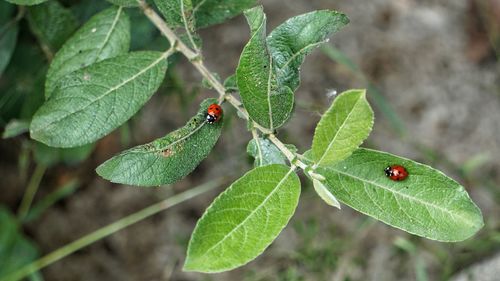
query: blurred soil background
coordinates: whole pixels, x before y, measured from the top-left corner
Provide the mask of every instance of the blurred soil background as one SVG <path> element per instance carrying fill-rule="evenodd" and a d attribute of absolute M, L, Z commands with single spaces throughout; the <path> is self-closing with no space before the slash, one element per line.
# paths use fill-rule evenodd
<path fill-rule="evenodd" d="M 326 205 L 315 195 L 307 181 L 303 181 L 303 191 L 296 215 L 272 246 L 254 261 L 243 267 L 226 273 L 208 275 L 182 272 L 187 243 L 197 220 L 213 199 L 224 187 L 184 203 L 136 224 L 59 261 L 41 271 L 45 280 L 71 281 L 76 280 L 325 280 L 499 280 L 500 272 L 500 85 L 500 0 L 377 0 L 365 1 L 337 0 L 263 0 L 268 19 L 268 31 L 290 17 L 317 9 L 335 9 L 346 13 L 351 19 L 350 25 L 334 36 L 324 48 L 315 50 L 306 60 L 301 73 L 302 83 L 297 93 L 295 115 L 278 135 L 283 141 L 295 144 L 302 153 L 310 146 L 315 125 L 332 101 L 333 93 L 352 88 L 368 88 L 368 97 L 377 114 L 374 129 L 364 146 L 391 152 L 438 168 L 465 186 L 473 199 L 483 211 L 485 226 L 475 237 L 460 243 L 441 243 L 419 238 L 377 222 L 345 206 L 340 211 Z M 40 253 L 48 253 L 92 231 L 171 195 L 223 176 L 236 179 L 253 166 L 246 152 L 246 145 L 252 136 L 230 106 L 224 105 L 226 123 L 222 137 L 209 157 L 188 177 L 175 185 L 157 188 L 141 188 L 112 184 L 98 177 L 93 171 L 99 164 L 123 149 L 153 140 L 183 125 L 197 108 L 197 102 L 217 93 L 200 87 L 201 77 L 191 65 L 179 57 L 164 86 L 133 119 L 121 128 L 98 142 L 88 158 L 80 163 L 62 158 L 65 163 L 42 160 L 53 154 L 44 155 L 40 148 L 35 156 L 27 134 L 0 142 L 0 176 L 2 183 L 0 203 L 16 212 L 30 178 L 37 169 L 43 176 L 34 203 L 63 188 L 68 193 L 35 218 L 23 224 L 22 230 L 37 246 Z M 249 30 L 242 15 L 228 22 L 202 31 L 203 51 L 207 66 L 224 78 L 235 72 L 241 50 L 248 40 Z M 33 72 L 14 84 L 10 80 L 17 72 L 28 54 L 40 58 L 41 64 L 46 64 L 46 56 L 30 37 L 28 23 L 22 23 L 19 44 L 9 67 L 0 81 L 0 89 L 18 94 L 29 100 L 43 94 L 39 89 L 40 80 Z M 133 49 L 158 49 L 165 45 L 151 25 L 137 11 L 129 9 L 133 25 Z M 97 9 L 107 6 L 101 1 L 78 1 L 72 9 L 81 23 Z M 93 11 L 84 9 L 91 2 Z"/>

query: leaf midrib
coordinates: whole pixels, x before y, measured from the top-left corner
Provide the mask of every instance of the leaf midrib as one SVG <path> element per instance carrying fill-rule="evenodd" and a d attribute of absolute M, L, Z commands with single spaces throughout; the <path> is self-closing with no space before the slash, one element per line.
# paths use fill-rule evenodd
<path fill-rule="evenodd" d="M 271 93 L 272 73 L 273 65 L 272 67 L 273 61 L 272 56 L 269 54 L 267 50 L 267 46 L 265 42 L 266 52 L 268 53 L 269 57 L 268 73 L 267 92 L 267 100 L 269 111 L 268 110 L 269 120 L 269 126 L 272 131 L 273 129 L 273 117 L 271 99 Z"/>
<path fill-rule="evenodd" d="M 186 135 L 160 148 L 152 150 L 146 151 L 130 151 L 127 153 L 145 154 L 156 153 L 164 150 L 180 142 L 185 140 L 193 135 L 203 127 L 206 123 L 207 122 L 202 122 L 200 125 Z"/>
<path fill-rule="evenodd" d="M 58 122 L 84 110 L 96 102 L 97 102 L 104 98 L 108 95 L 125 85 L 134 80 L 141 75 L 147 71 L 155 66 L 169 55 L 169 52 L 165 52 L 158 59 L 148 66 L 124 81 L 105 92 L 89 103 L 83 107 L 77 110 L 73 111 L 68 114 L 63 116 L 63 117 L 57 119 L 34 131 L 35 132 L 42 130 Z"/>
<path fill-rule="evenodd" d="M 112 33 L 116 26 L 119 20 L 119 18 L 122 12 L 123 8 L 124 7 L 120 6 L 110 28 L 110 29 L 106 35 L 106 36 L 102 44 L 98 50 L 94 59 L 93 62 L 94 63 L 97 61 L 102 51 L 106 45 L 108 43 Z"/>
<path fill-rule="evenodd" d="M 471 226 L 477 226 L 469 220 L 465 219 L 457 214 L 449 210 L 438 205 L 433 204 L 429 202 L 424 201 L 416 197 L 411 196 L 407 194 L 402 193 L 396 190 L 391 189 L 372 181 L 364 179 L 355 175 L 350 174 L 331 167 L 326 168 L 329 169 L 340 174 L 344 175 L 368 184 L 373 185 L 393 194 L 398 195 L 411 201 L 440 210 L 442 212 L 447 213 L 451 216 L 460 218 L 463 222 Z"/>
<path fill-rule="evenodd" d="M 328 146 L 323 153 L 319 161 L 318 159 L 317 165 L 320 165 L 322 161 L 327 154 L 327 153 L 331 148 L 335 142 L 336 138 L 347 122 L 357 105 L 362 99 L 362 97 L 361 95 L 351 109 L 349 113 L 342 123 L 343 124 L 339 127 L 332 140 L 329 144 Z"/>
<path fill-rule="evenodd" d="M 293 171 L 293 169 L 290 169 L 285 175 L 278 183 L 274 189 L 270 192 L 262 202 L 262 203 L 257 206 L 253 211 L 251 211 L 247 217 L 227 234 L 218 242 L 204 252 L 204 254 L 200 257 L 197 259 L 201 259 L 226 240 L 229 237 L 237 230 L 245 224 L 247 220 L 248 220 L 259 210 L 263 207 L 272 196 L 274 194 L 290 175 Z"/>
<path fill-rule="evenodd" d="M 305 51 L 313 47 L 315 47 L 324 43 L 328 42 L 328 40 L 322 40 L 322 41 L 310 44 L 307 45 L 296 52 L 289 58 L 281 68 L 282 69 L 286 68 L 292 61 L 304 51 Z"/>

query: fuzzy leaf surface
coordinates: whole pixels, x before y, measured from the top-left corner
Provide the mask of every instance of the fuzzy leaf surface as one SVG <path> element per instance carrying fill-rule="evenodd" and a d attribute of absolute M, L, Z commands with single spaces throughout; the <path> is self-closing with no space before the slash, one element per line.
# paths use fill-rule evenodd
<path fill-rule="evenodd" d="M 163 81 L 167 66 L 166 53 L 147 51 L 128 53 L 127 54 L 99 62 L 65 76 L 49 99 L 42 105 L 33 118 L 30 129 L 31 137 L 50 146 L 59 147 L 74 147 L 90 143 L 104 136 L 122 124 L 135 114 L 155 92 Z"/>
<path fill-rule="evenodd" d="M 325 177 L 324 184 L 339 201 L 363 213 L 394 227 L 416 235 L 435 240 L 451 242 L 464 240 L 472 236 L 484 225 L 481 213 L 462 186 L 439 171 L 425 165 L 387 153 L 362 148 L 355 151 L 350 157 L 339 163 L 332 165 L 318 167 L 315 172 Z M 410 175 L 403 181 L 394 181 L 385 176 L 384 168 L 392 164 L 403 165 Z"/>
<path fill-rule="evenodd" d="M 237 76 L 237 83 L 243 103 L 251 118 L 260 125 L 273 130 L 283 125 L 289 118 L 293 108 L 294 98 L 292 90 L 286 86 L 281 87 L 278 83 L 277 77 L 273 68 L 273 58 L 268 52 L 266 41 L 266 18 L 262 6 L 258 6 L 244 12 L 251 30 L 251 38 L 243 50 L 240 59 L 236 74 Z"/>
<path fill-rule="evenodd" d="M 267 43 L 269 51 L 272 55 L 273 59 L 273 66 L 280 83 L 288 87 L 294 92 L 298 87 L 300 82 L 299 74 L 301 65 L 306 55 L 310 53 L 313 49 L 319 46 L 323 43 L 327 42 L 329 36 L 336 32 L 349 23 L 347 16 L 336 11 L 326 10 L 319 10 L 293 17 L 284 22 L 272 31 L 267 38 Z"/>
<path fill-rule="evenodd" d="M 193 12 L 193 5 L 192 0 L 155 0 L 154 2 L 164 17 L 166 22 L 171 28 L 180 27 L 185 27 L 185 23 L 187 25 L 190 32 L 194 30 L 195 18 Z"/>
<path fill-rule="evenodd" d="M 198 222 L 190 240 L 184 270 L 203 272 L 217 272 L 226 271 L 243 265 L 254 259 L 267 248 L 287 224 L 296 209 L 300 193 L 300 182 L 298 177 L 290 167 L 275 164 L 255 168 L 236 181 L 225 191 L 216 198 Z"/>
<path fill-rule="evenodd" d="M 374 114 L 366 98 L 366 90 L 350 90 L 341 94 L 336 98 L 331 106 L 322 117 L 315 130 L 312 147 L 313 160 L 319 165 L 324 165 L 333 164 L 347 158 L 368 136 L 373 126 Z"/>
<path fill-rule="evenodd" d="M 70 38 L 66 41 L 62 47 L 56 54 L 48 70 L 45 87 L 45 97 L 50 97 L 60 79 L 65 76 L 73 72 L 105 59 L 115 57 L 128 51 L 130 43 L 130 22 L 128 17 L 124 12 L 123 8 L 111 7 L 94 16 L 88 21 Z"/>
<path fill-rule="evenodd" d="M 192 26 L 194 29 L 198 28 L 202 28 L 221 23 L 241 13 L 245 10 L 255 5 L 256 1 L 254 0 L 155 0 L 156 5 L 165 18 L 170 27 L 184 27 L 184 23 L 186 18 L 188 27 Z M 181 7 L 185 10 L 183 15 Z"/>
<path fill-rule="evenodd" d="M 216 99 L 207 99 L 201 103 L 198 113 L 183 127 L 170 133 L 164 137 L 147 144 L 134 147 L 121 153 L 105 162 L 96 169 L 97 173 L 104 178 L 117 183 L 128 184 L 140 186 L 155 186 L 174 183 L 192 172 L 198 166 L 201 161 L 207 157 L 220 136 L 223 124 L 223 120 L 210 124 L 206 123 L 205 118 L 208 106 L 216 101 Z"/>

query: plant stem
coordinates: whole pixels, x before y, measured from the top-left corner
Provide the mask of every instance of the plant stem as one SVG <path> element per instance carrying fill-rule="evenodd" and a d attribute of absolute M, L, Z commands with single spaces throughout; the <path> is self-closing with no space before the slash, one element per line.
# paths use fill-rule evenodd
<path fill-rule="evenodd" d="M 240 112 L 244 119 L 250 120 L 248 113 L 239 100 L 235 97 L 226 91 L 225 87 L 218 80 L 206 67 L 203 62 L 201 55 L 187 47 L 167 25 L 165 21 L 143 0 L 137 0 L 143 12 L 150 20 L 162 33 L 169 41 L 172 46 L 173 46 L 186 57 L 219 94 L 219 102 L 227 101 Z M 298 159 L 296 159 L 295 154 L 288 149 L 282 142 L 273 135 L 273 131 L 264 127 L 254 122 L 253 126 L 265 134 L 269 136 L 270 140 L 281 150 L 290 161 L 292 165 L 296 165 L 305 170 L 306 165 Z M 292 163 L 293 160 L 296 163 Z"/>
<path fill-rule="evenodd" d="M 223 183 L 225 178 L 221 177 L 198 186 L 159 202 L 123 218 L 97 230 L 48 254 L 41 258 L 23 267 L 7 276 L 1 281 L 14 281 L 19 280 L 57 261 L 95 242 L 119 231 L 131 225 L 178 204 L 197 196 L 209 191 L 219 186 Z"/>
<path fill-rule="evenodd" d="M 297 154 L 289 150 L 274 134 L 270 134 L 268 137 L 269 140 L 274 143 L 276 147 L 282 151 L 282 152 L 287 158 L 292 165 L 295 165 L 299 167 L 304 170 L 305 170 L 308 166 L 299 159 L 297 159 Z"/>
<path fill-rule="evenodd" d="M 18 218 L 21 222 L 24 219 L 28 212 L 32 203 L 34 197 L 39 187 L 42 178 L 46 170 L 46 166 L 42 164 L 38 164 L 36 167 L 34 172 L 29 182 L 18 210 Z"/>

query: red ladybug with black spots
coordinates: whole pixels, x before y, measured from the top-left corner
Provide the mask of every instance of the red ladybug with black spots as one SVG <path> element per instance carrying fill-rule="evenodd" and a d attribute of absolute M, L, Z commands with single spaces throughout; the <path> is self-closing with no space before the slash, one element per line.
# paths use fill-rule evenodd
<path fill-rule="evenodd" d="M 206 117 L 206 122 L 210 124 L 212 124 L 219 121 L 221 118 L 223 112 L 221 107 L 217 104 L 213 103 L 215 104 L 212 104 L 208 107 Z"/>
<path fill-rule="evenodd" d="M 398 165 L 393 165 L 386 167 L 384 170 L 387 177 L 394 181 L 401 181 L 405 180 L 408 176 L 408 173 L 404 166 Z"/>

